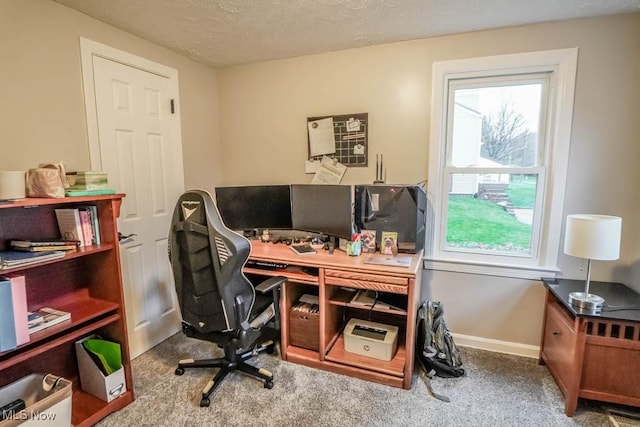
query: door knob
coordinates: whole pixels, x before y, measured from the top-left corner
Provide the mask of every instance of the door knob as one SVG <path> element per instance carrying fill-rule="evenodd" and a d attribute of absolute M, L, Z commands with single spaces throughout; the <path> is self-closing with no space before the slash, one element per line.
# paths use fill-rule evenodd
<path fill-rule="evenodd" d="M 118 232 L 118 241 L 120 242 L 124 240 L 126 240 L 135 236 L 137 236 L 137 234 L 133 233 L 128 235 L 124 235 L 120 232 Z"/>

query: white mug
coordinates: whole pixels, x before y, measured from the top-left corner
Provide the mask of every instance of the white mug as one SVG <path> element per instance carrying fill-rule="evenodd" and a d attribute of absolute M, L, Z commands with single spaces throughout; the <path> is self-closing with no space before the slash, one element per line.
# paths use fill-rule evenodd
<path fill-rule="evenodd" d="M 26 171 L 0 171 L 0 200 L 21 199 L 26 197 Z"/>

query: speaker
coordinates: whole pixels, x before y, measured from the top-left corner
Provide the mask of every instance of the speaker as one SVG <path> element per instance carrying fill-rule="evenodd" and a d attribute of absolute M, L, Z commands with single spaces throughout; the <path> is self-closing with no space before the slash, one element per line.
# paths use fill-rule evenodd
<path fill-rule="evenodd" d="M 398 251 L 405 253 L 416 253 L 424 249 L 425 243 L 425 229 L 427 204 L 426 193 L 422 187 L 415 185 L 390 185 L 375 184 L 371 185 L 355 185 L 355 205 L 354 210 L 356 227 L 360 230 L 376 230 L 376 244 L 379 250 L 380 244 L 380 238 L 383 231 L 398 232 Z"/>

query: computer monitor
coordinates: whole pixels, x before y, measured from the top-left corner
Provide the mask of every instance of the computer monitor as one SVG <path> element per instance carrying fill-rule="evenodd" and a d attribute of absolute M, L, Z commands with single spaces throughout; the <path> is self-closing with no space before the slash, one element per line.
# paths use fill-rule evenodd
<path fill-rule="evenodd" d="M 215 187 L 215 192 L 217 205 L 223 221 L 228 228 L 235 230 L 270 229 L 292 229 L 291 206 L 291 185 L 263 185 L 256 186 Z"/>
<path fill-rule="evenodd" d="M 292 223 L 293 229 L 310 231 L 343 238 L 350 239 L 353 231 L 352 196 L 352 187 L 347 185 L 301 185 L 293 184 L 292 189 Z"/>

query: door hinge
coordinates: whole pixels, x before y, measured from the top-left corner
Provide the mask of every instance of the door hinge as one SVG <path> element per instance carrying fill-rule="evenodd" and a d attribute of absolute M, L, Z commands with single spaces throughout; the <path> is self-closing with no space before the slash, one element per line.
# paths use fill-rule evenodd
<path fill-rule="evenodd" d="M 175 106 L 174 99 L 171 99 L 170 102 L 170 106 L 171 114 L 175 114 Z"/>

